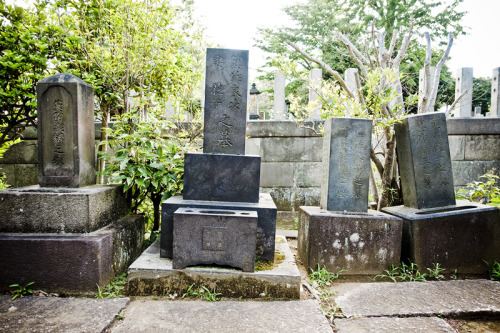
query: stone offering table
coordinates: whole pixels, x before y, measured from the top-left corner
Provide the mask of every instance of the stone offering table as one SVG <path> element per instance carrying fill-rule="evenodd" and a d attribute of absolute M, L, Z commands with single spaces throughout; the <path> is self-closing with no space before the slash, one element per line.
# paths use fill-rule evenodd
<path fill-rule="evenodd" d="M 326 121 L 323 148 L 323 181 L 321 189 L 321 207 L 305 206 L 300 207 L 299 223 L 298 252 L 302 261 L 308 270 L 316 270 L 323 267 L 332 272 L 344 270 L 343 275 L 371 275 L 380 273 L 391 265 L 397 265 L 400 259 L 402 224 L 401 219 L 384 213 L 368 210 L 368 193 L 372 120 L 349 118 L 333 118 Z"/>
<path fill-rule="evenodd" d="M 396 124 L 395 128 L 398 147 L 397 151 L 403 192 L 404 206 L 390 207 L 384 208 L 383 211 L 403 219 L 403 236 L 402 259 L 416 263 L 422 271 L 436 263 L 450 271 L 456 269 L 459 274 L 485 274 L 487 270 L 483 260 L 492 262 L 500 257 L 500 217 L 498 208 L 469 202 L 456 202 L 453 189 L 453 181 L 445 115 L 437 112 L 433 113 L 407 116 L 401 123 Z"/>
<path fill-rule="evenodd" d="M 143 216 L 127 215 L 125 198 L 121 187 L 96 185 L 94 136 L 93 88 L 78 78 L 69 74 L 58 74 L 40 81 L 37 86 L 38 108 L 39 181 L 40 185 L 9 189 L 0 191 L 0 273 L 0 290 L 9 290 L 9 284 L 35 282 L 33 288 L 54 292 L 74 294 L 91 294 L 97 292 L 97 285 L 102 288 L 118 273 L 124 270 L 141 253 L 144 230 Z"/>

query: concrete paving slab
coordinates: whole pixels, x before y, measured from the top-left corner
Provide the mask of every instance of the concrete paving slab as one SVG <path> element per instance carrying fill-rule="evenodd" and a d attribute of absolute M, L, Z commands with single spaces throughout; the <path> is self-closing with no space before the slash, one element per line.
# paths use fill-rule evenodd
<path fill-rule="evenodd" d="M 254 298 L 263 297 L 295 299 L 300 298 L 300 289 L 301 277 L 292 253 L 284 237 L 280 236 L 276 238 L 276 250 L 278 254 L 284 257 L 280 263 L 271 267 L 271 269 L 252 272 L 243 272 L 237 269 L 213 266 L 195 266 L 182 269 L 173 269 L 171 258 L 160 258 L 160 245 L 158 240 L 152 245 L 128 268 L 128 295 L 143 296 L 153 295 L 160 296 L 176 293 L 181 294 L 185 292 L 189 286 L 193 284 L 197 287 L 206 286 L 211 290 L 216 288 L 216 292 L 220 293 L 225 297 L 235 297 Z"/>
<path fill-rule="evenodd" d="M 130 301 L 128 298 L 110 299 L 71 298 L 41 297 L 34 296 L 18 298 L 12 302 L 10 296 L 0 296 L 0 332 L 48 332 L 55 333 L 62 332 L 66 333 L 77 332 L 103 332 L 113 324 L 116 315 L 120 313 Z"/>
<path fill-rule="evenodd" d="M 500 282 L 485 280 L 457 280 L 453 281 L 410 282 L 398 283 L 373 283 L 351 284 L 351 288 L 336 298 L 336 302 L 341 308 L 346 317 L 360 316 L 367 317 L 390 316 L 428 316 L 433 315 L 456 316 L 481 315 L 483 314 L 500 315 Z"/>
<path fill-rule="evenodd" d="M 339 319 L 334 321 L 338 333 L 382 333 L 405 332 L 438 333 L 455 333 L 456 331 L 442 319 L 434 317 L 423 317 L 401 318 L 395 317 L 391 318 L 385 317 L 375 317 L 373 318 L 361 318 Z"/>
<path fill-rule="evenodd" d="M 275 301 L 271 302 L 251 301 L 246 302 L 230 301 L 217 302 L 195 301 L 160 301 L 142 299 L 131 301 L 124 314 L 124 320 L 113 329 L 111 333 L 138 332 L 250 332 L 256 333 L 261 332 L 320 332 L 331 333 L 332 331 L 327 320 L 318 308 L 318 303 L 314 301 Z"/>

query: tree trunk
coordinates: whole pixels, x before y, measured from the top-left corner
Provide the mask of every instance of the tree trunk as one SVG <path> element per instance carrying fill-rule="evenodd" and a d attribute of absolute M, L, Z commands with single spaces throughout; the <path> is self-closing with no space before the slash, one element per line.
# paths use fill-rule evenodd
<path fill-rule="evenodd" d="M 108 107 L 109 103 L 106 103 L 101 106 L 101 113 L 102 117 L 101 124 L 101 137 L 100 139 L 101 143 L 104 142 L 104 144 L 101 144 L 98 149 L 99 152 L 106 153 L 107 149 L 108 141 L 108 134 L 106 129 L 108 126 Z M 105 167 L 105 158 L 101 157 L 98 161 L 98 184 L 104 184 L 104 176 L 102 173 Z"/>
<path fill-rule="evenodd" d="M 152 232 L 158 231 L 159 230 L 160 220 L 160 214 L 161 194 L 159 195 L 153 195 L 152 198 L 154 213 L 153 225 Z"/>

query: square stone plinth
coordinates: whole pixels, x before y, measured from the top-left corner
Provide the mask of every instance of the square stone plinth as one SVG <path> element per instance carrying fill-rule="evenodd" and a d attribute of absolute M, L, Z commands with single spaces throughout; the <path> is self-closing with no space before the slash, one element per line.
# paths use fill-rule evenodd
<path fill-rule="evenodd" d="M 7 291 L 12 283 L 25 284 L 29 282 L 35 282 L 31 288 L 52 292 L 74 294 L 96 294 L 98 284 L 102 289 L 114 275 L 126 269 L 141 253 L 144 234 L 144 224 L 143 217 L 139 215 L 128 215 L 111 224 L 92 233 L 77 234 L 0 233 L 0 291 Z"/>
<path fill-rule="evenodd" d="M 173 228 L 174 212 L 179 208 L 194 208 L 213 209 L 234 210 L 253 211 L 257 212 L 258 218 L 257 226 L 256 255 L 264 260 L 273 261 L 274 259 L 276 224 L 277 208 L 269 194 L 260 194 L 260 199 L 258 203 L 247 203 L 221 202 L 194 200 L 185 200 L 180 196 L 171 197 L 162 203 L 161 244 L 161 258 L 172 258 L 173 254 L 173 236 L 174 232 Z"/>
<path fill-rule="evenodd" d="M 355 213 L 346 213 L 329 211 L 313 206 L 301 206 L 299 216 L 298 247 L 298 254 L 308 271 L 318 269 L 318 264 L 331 272 L 337 272 L 344 269 L 343 275 L 371 275 L 380 273 L 391 265 L 398 265 L 400 260 L 402 229 L 402 219 L 380 212 L 369 210 L 367 214 Z"/>
<path fill-rule="evenodd" d="M 246 272 L 254 272 L 256 240 L 257 215 L 255 211 L 219 210 L 200 208 L 179 208 L 174 212 L 173 263 L 173 269 L 181 269 L 193 265 L 206 264 L 225 265 L 239 268 Z"/>
<path fill-rule="evenodd" d="M 46 188 L 36 185 L 0 191 L 0 232 L 27 233 L 87 233 L 97 230 L 114 221 L 126 214 L 126 203 L 123 191 L 121 186 L 103 186 L 97 185 L 78 188 Z"/>
<path fill-rule="evenodd" d="M 185 155 L 183 198 L 187 200 L 207 200 L 214 201 L 247 202 L 256 203 L 259 199 L 260 167 L 261 156 L 237 155 L 211 154 L 190 153 Z"/>
<path fill-rule="evenodd" d="M 500 214 L 498 208 L 465 201 L 457 201 L 457 205 L 435 209 L 419 210 L 403 206 L 387 207 L 382 210 L 403 219 L 403 236 L 402 259 L 408 259 L 417 264 L 422 271 L 438 263 L 442 267 L 450 271 L 456 269 L 459 274 L 486 274 L 486 267 L 483 260 L 490 262 L 500 259 Z"/>

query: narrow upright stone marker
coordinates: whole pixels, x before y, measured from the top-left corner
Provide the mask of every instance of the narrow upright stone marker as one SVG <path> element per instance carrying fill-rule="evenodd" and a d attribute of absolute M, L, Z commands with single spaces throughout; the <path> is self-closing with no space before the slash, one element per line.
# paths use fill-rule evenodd
<path fill-rule="evenodd" d="M 328 119 L 325 123 L 323 150 L 323 182 L 321 188 L 321 208 L 332 211 L 363 212 L 367 212 L 368 205 L 369 176 L 372 121 L 368 119 L 350 118 L 339 118 Z"/>
<path fill-rule="evenodd" d="M 458 109 L 458 117 L 471 117 L 472 109 L 473 78 L 473 68 L 461 68 L 457 70 L 456 88 L 455 95 L 457 99 L 461 94 L 467 90 L 467 92 L 456 105 L 456 109 Z"/>
<path fill-rule="evenodd" d="M 37 86 L 39 161 L 39 180 L 40 186 L 50 186 L 77 187 L 95 184 L 96 180 L 95 165 L 93 93 L 93 88 L 82 80 L 70 74 L 63 73 L 48 77 L 40 81 Z"/>
<path fill-rule="evenodd" d="M 491 83 L 492 84 L 491 91 L 491 100 L 490 117 L 499 117 L 500 115 L 499 111 L 500 105 L 500 67 L 493 69 Z"/>
<path fill-rule="evenodd" d="M 321 107 L 319 99 L 320 92 L 322 85 L 322 68 L 316 68 L 310 70 L 309 81 L 310 86 L 309 89 L 309 103 L 313 103 L 317 102 L 318 104 L 314 109 L 310 117 L 313 120 L 321 120 L 320 111 Z"/>
<path fill-rule="evenodd" d="M 285 101 L 286 97 L 285 95 L 286 81 L 286 75 L 278 71 L 274 71 L 274 101 L 273 116 L 273 120 L 286 120 L 286 105 Z"/>
<path fill-rule="evenodd" d="M 398 146 L 397 151 L 405 206 L 418 209 L 422 209 L 456 205 L 453 184 L 453 180 L 445 114 L 441 112 L 423 114 L 408 116 L 395 126 L 396 138 Z"/>
<path fill-rule="evenodd" d="M 247 50 L 235 50 L 207 48 L 205 95 L 204 133 L 203 146 L 203 153 L 211 153 L 245 155 L 245 142 L 248 80 L 248 62 L 249 54 Z"/>

